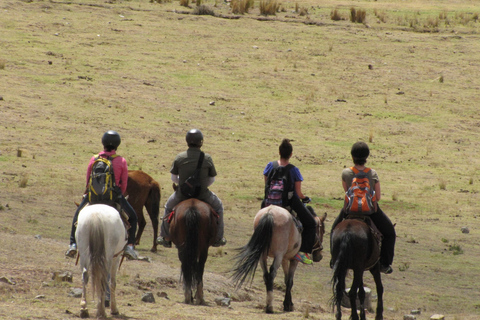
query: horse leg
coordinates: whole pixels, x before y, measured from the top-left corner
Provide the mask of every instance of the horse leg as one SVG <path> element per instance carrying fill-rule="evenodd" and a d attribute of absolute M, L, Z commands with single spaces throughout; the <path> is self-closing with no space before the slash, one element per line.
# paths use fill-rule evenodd
<path fill-rule="evenodd" d="M 263 254 L 261 258 L 260 263 L 263 272 L 263 276 L 264 282 L 266 286 L 266 305 L 265 312 L 268 313 L 273 313 L 273 307 L 272 303 L 273 299 L 273 280 L 270 273 L 269 274 L 267 263 L 267 258 L 268 258 L 266 254 Z"/>
<path fill-rule="evenodd" d="M 371 274 L 373 275 L 376 286 L 377 296 L 377 304 L 375 320 L 383 320 L 383 294 L 384 290 L 383 285 L 381 279 L 381 275 L 379 265 L 378 263 L 375 267 L 370 270 Z"/>
<path fill-rule="evenodd" d="M 363 282 L 363 280 L 358 290 L 358 295 L 360 303 L 360 319 L 362 320 L 366 320 L 365 309 L 365 292 Z"/>
<path fill-rule="evenodd" d="M 146 225 L 146 221 L 143 212 L 143 208 L 141 207 L 139 208 L 135 207 L 135 209 L 134 209 L 137 215 L 138 223 L 138 227 L 137 234 L 135 238 L 135 244 L 138 245 L 140 244 L 140 240 Z"/>
<path fill-rule="evenodd" d="M 284 301 L 283 303 L 284 307 L 284 311 L 294 311 L 294 305 L 292 301 L 291 288 L 292 290 L 293 285 L 293 281 L 296 268 L 297 268 L 298 262 L 297 260 L 292 260 L 288 261 L 284 260 L 282 262 L 282 267 L 284 272 L 286 289 Z"/>
<path fill-rule="evenodd" d="M 351 320 L 358 320 L 359 318 L 358 314 L 357 313 L 357 304 L 356 306 L 357 293 L 361 286 L 363 287 L 363 269 L 356 269 L 358 270 L 354 270 L 354 272 L 352 284 L 349 294 L 349 298 L 351 307 Z"/>
<path fill-rule="evenodd" d="M 151 196 L 154 191 L 154 189 L 150 190 L 149 196 L 145 204 L 146 209 L 149 216 L 151 220 L 153 228 L 153 245 L 151 249 L 149 250 L 152 252 L 157 252 L 157 245 L 158 245 L 156 240 L 158 236 L 159 220 L 159 202 L 160 200 L 158 198 L 158 202 L 155 200 L 151 200 L 150 194 Z M 160 194 L 157 195 L 160 196 Z"/>
<path fill-rule="evenodd" d="M 86 296 L 88 280 L 89 280 L 88 271 L 86 268 L 83 268 L 82 277 L 82 281 L 83 289 L 82 293 L 81 306 L 80 317 L 83 318 L 88 318 L 89 314 L 87 306 L 87 300 Z"/>
<path fill-rule="evenodd" d="M 120 257 L 118 256 L 113 259 L 112 266 L 110 272 L 110 306 L 111 314 L 114 315 L 118 315 L 119 311 L 116 302 L 116 276 L 119 264 Z"/>
<path fill-rule="evenodd" d="M 204 268 L 207 258 L 208 252 L 204 253 L 202 253 L 199 259 L 198 266 L 198 268 L 195 273 L 196 283 L 197 281 L 197 287 L 195 297 L 195 304 L 198 305 L 203 305 L 205 304 L 203 291 L 203 280 Z"/>

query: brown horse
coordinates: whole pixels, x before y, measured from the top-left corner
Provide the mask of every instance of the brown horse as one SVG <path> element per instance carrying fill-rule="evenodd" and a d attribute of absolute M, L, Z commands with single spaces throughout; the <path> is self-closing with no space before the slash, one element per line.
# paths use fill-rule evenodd
<path fill-rule="evenodd" d="M 160 201 L 161 197 L 159 184 L 154 179 L 144 172 L 140 170 L 129 170 L 127 188 L 126 194 L 128 195 L 128 201 L 136 212 L 138 219 L 138 229 L 136 237 L 136 245 L 138 245 L 146 225 L 146 220 L 143 213 L 143 207 L 145 207 L 149 215 L 152 222 L 154 234 L 153 235 L 153 245 L 150 251 L 155 253 L 157 250 L 157 244 L 156 240 L 158 235 L 159 213 Z"/>
<path fill-rule="evenodd" d="M 298 261 L 294 259 L 300 248 L 301 244 L 301 235 L 293 218 L 291 213 L 282 207 L 271 205 L 260 210 L 256 215 L 254 219 L 254 232 L 247 245 L 241 248 L 235 262 L 233 278 L 235 284 L 238 289 L 249 277 L 252 281 L 259 261 L 263 272 L 263 276 L 267 293 L 265 313 L 273 313 L 273 283 L 278 269 L 281 264 L 284 272 L 286 289 L 284 301 L 284 311 L 294 311 L 294 306 L 292 299 L 291 290 L 293 286 L 293 280 Z M 323 236 L 325 230 L 324 223 L 326 214 L 321 218 L 314 216 L 317 223 L 317 240 L 316 247 L 319 247 L 315 254 L 320 255 L 317 261 L 321 259 L 321 255 Z M 273 262 L 268 270 L 267 261 L 268 257 L 273 257 Z M 309 210 L 314 211 L 310 206 Z"/>
<path fill-rule="evenodd" d="M 367 223 L 360 219 L 346 219 L 338 224 L 332 232 L 331 239 L 331 250 L 333 266 L 333 273 L 332 282 L 334 294 L 332 300 L 337 309 L 336 312 L 336 319 L 341 320 L 342 315 L 341 310 L 341 302 L 345 292 L 345 278 L 349 269 L 353 269 L 353 279 L 351 288 L 348 294 L 351 308 L 351 315 L 350 319 L 355 320 L 359 319 L 357 312 L 356 300 L 358 295 L 360 303 L 360 319 L 365 320 L 365 293 L 363 281 L 363 275 L 365 270 L 369 270 L 374 277 L 378 299 L 375 320 L 383 320 L 383 287 L 381 279 L 379 262 L 380 252 L 380 237 Z"/>
<path fill-rule="evenodd" d="M 205 304 L 203 293 L 203 276 L 205 264 L 208 256 L 208 249 L 216 241 L 217 231 L 218 216 L 208 204 L 197 199 L 192 198 L 181 202 L 174 208 L 173 212 L 170 216 L 170 226 L 169 230 L 171 239 L 178 249 L 178 256 L 181 262 L 181 270 L 183 278 L 183 285 L 185 300 L 185 304 Z M 194 298 L 192 291 L 196 286 L 196 292 Z"/>

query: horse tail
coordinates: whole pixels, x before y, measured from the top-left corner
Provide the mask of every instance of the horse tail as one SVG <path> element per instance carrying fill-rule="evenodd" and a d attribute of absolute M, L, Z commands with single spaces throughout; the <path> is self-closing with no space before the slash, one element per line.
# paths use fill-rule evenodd
<path fill-rule="evenodd" d="M 149 191 L 148 199 L 150 199 L 150 206 L 151 210 L 147 210 L 150 216 L 152 222 L 154 226 L 158 226 L 159 219 L 160 203 L 161 198 L 160 187 L 158 183 L 153 181 L 151 185 L 151 187 Z"/>
<path fill-rule="evenodd" d="M 232 277 L 236 287 L 238 288 L 248 279 L 252 280 L 259 261 L 263 254 L 268 254 L 272 240 L 274 221 L 273 216 L 270 212 L 261 217 L 257 226 L 254 231 L 254 232 L 247 245 L 240 248 L 235 260 L 236 260 L 233 271 L 234 272 Z"/>
<path fill-rule="evenodd" d="M 341 238 L 334 240 L 332 251 L 337 251 L 338 253 L 333 268 L 332 287 L 334 295 L 333 296 L 332 301 L 334 305 L 339 306 L 343 298 L 345 290 L 345 280 L 348 270 L 349 266 L 351 266 L 353 262 L 353 258 L 354 254 L 353 249 L 353 242 L 354 240 L 351 233 L 347 231 L 348 232 L 344 232 Z"/>
<path fill-rule="evenodd" d="M 182 250 L 181 255 L 182 267 L 181 265 L 182 273 L 183 277 L 186 288 L 190 288 L 196 285 L 196 275 L 198 268 L 198 258 L 199 228 L 200 214 L 196 207 L 190 207 L 185 211 L 184 216 L 186 231 L 186 237 L 183 249 Z"/>
<path fill-rule="evenodd" d="M 90 266 L 92 278 L 92 283 L 93 293 L 97 293 L 100 299 L 104 296 L 107 288 L 108 275 L 106 254 L 105 249 L 105 236 L 103 224 L 96 215 L 95 218 L 91 221 L 88 238 L 89 239 L 88 243 L 90 258 Z"/>

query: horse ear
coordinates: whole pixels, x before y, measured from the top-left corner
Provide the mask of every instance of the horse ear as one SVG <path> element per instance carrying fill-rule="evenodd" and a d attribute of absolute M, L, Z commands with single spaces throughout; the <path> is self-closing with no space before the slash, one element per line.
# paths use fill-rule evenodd
<path fill-rule="evenodd" d="M 325 220 L 327 216 L 327 212 L 325 212 L 321 220 L 324 221 L 325 221 Z"/>

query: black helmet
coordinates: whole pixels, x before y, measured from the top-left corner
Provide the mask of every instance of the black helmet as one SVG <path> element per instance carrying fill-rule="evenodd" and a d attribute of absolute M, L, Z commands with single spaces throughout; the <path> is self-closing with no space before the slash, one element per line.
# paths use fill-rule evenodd
<path fill-rule="evenodd" d="M 192 129 L 187 133 L 186 137 L 186 141 L 189 147 L 196 147 L 200 148 L 203 144 L 203 135 L 200 130 L 196 129 Z"/>
<path fill-rule="evenodd" d="M 105 149 L 108 150 L 116 150 L 119 145 L 120 145 L 121 141 L 120 135 L 115 131 L 111 130 L 110 130 L 106 132 L 105 132 L 102 138 L 102 143 Z"/>
<path fill-rule="evenodd" d="M 351 152 L 351 156 L 355 159 L 363 159 L 361 160 L 367 159 L 367 158 L 369 155 L 369 148 L 367 144 L 365 142 L 359 141 L 360 142 L 356 142 L 352 147 Z"/>

